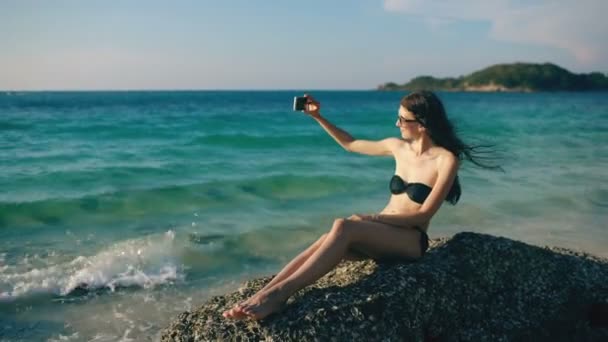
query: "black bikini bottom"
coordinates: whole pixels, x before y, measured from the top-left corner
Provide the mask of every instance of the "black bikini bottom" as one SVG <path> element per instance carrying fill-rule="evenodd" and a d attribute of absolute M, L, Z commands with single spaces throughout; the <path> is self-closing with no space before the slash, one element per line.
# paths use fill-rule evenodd
<path fill-rule="evenodd" d="M 417 230 L 420 234 L 420 242 L 421 258 L 425 254 L 428 249 L 429 245 L 429 238 L 426 232 L 419 227 L 414 225 L 413 229 Z"/>

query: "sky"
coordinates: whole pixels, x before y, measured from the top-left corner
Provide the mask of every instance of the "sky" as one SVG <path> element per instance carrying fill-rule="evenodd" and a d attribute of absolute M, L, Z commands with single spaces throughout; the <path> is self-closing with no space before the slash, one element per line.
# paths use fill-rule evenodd
<path fill-rule="evenodd" d="M 49 0 L 0 0 L 0 90 L 74 90 L 233 89 L 254 90 L 295 89 L 372 89 L 386 82 L 404 83 L 417 76 L 456 77 L 468 74 L 494 64 L 519 62 L 554 63 L 576 73 L 599 72 L 608 73 L 608 0 L 310 0 L 306 1 L 236 0 L 111 1 Z"/>

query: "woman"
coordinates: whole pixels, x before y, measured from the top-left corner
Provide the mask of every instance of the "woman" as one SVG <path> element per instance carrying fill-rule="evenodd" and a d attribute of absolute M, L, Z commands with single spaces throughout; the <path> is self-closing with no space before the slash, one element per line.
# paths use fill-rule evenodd
<path fill-rule="evenodd" d="M 422 257 L 428 248 L 427 232 L 430 220 L 440 207 L 444 200 L 454 204 L 458 201 L 461 192 L 457 174 L 460 159 L 468 159 L 478 165 L 485 166 L 473 159 L 474 147 L 466 145 L 457 137 L 440 100 L 434 93 L 424 91 L 409 94 L 401 100 L 395 125 L 400 129 L 401 138 L 392 137 L 377 141 L 372 141 L 357 139 L 327 121 L 320 113 L 320 103 L 307 95 L 306 113 L 317 121 L 337 143 L 347 151 L 376 156 L 393 156 L 396 162 L 395 174 L 390 181 L 391 196 L 388 204 L 379 214 L 369 215 L 356 214 L 349 217 L 336 219 L 331 229 L 283 268 L 263 289 L 248 299 L 223 313 L 224 317 L 238 319 L 246 318 L 261 319 L 283 308 L 288 298 L 299 289 L 311 284 L 331 270 L 342 260 L 360 260 L 362 256 L 377 259 L 416 259 Z"/>

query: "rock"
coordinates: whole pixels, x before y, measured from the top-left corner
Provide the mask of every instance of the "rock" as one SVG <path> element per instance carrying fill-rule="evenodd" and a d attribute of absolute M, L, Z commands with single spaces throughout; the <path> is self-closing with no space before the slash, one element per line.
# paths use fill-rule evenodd
<path fill-rule="evenodd" d="M 315 283 L 292 296 L 285 311 L 258 321 L 249 320 L 239 321 L 225 319 L 220 313 L 254 293 L 272 278 L 268 277 L 248 281 L 237 292 L 211 298 L 208 302 L 192 312 L 184 312 L 162 332 L 162 341 L 207 341 L 214 340 L 259 341 L 363 341 L 372 340 L 405 341 L 608 341 L 608 332 L 603 315 L 608 301 L 608 260 L 561 248 L 538 247 L 505 238 L 466 232 L 447 238 L 432 240 L 429 252 L 417 262 L 377 262 L 372 260 L 344 262 Z"/>

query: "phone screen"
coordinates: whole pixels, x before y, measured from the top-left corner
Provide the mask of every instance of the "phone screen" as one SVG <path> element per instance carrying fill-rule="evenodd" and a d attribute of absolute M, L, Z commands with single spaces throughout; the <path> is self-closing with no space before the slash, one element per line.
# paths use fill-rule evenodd
<path fill-rule="evenodd" d="M 306 97 L 294 97 L 293 110 L 296 111 L 303 111 L 305 108 L 305 106 L 307 99 Z"/>

